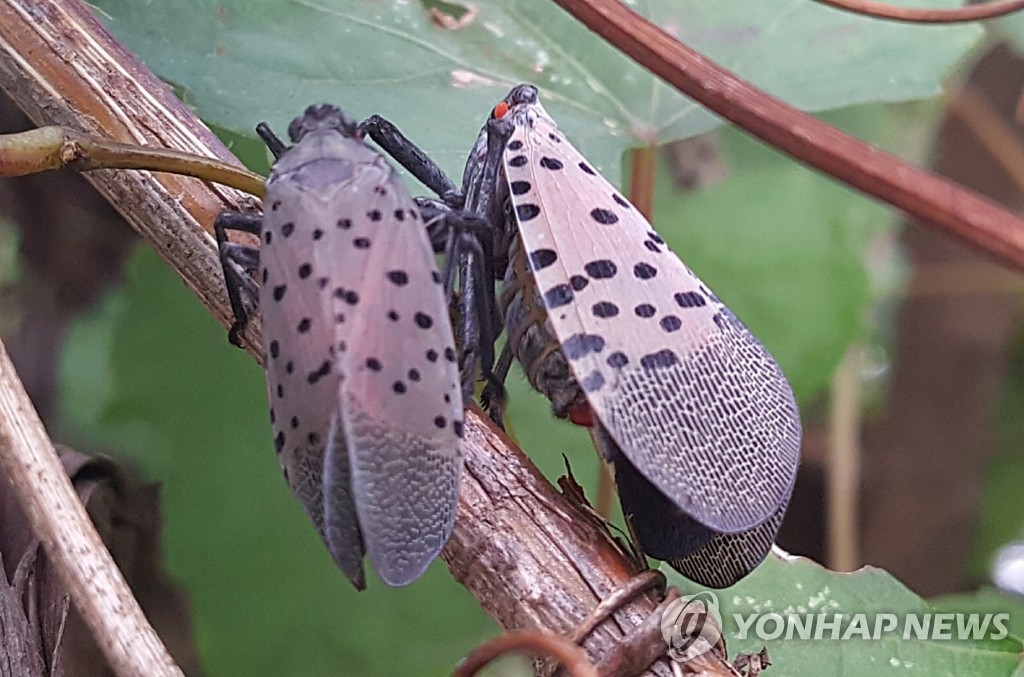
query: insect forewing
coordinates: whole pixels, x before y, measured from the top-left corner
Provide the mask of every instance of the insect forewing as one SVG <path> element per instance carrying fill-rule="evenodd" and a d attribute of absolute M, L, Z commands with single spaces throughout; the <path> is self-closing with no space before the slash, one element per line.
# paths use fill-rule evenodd
<path fill-rule="evenodd" d="M 508 99 L 514 129 L 503 156 L 503 172 L 527 258 L 558 340 L 596 416 L 637 469 L 686 513 L 711 530 L 729 534 L 748 531 L 773 517 L 789 500 L 798 462 L 800 435 L 799 416 L 791 388 L 773 358 L 749 331 L 668 248 L 644 218 L 609 182 L 599 175 L 564 137 L 539 102 L 515 98 L 518 87 Z"/>

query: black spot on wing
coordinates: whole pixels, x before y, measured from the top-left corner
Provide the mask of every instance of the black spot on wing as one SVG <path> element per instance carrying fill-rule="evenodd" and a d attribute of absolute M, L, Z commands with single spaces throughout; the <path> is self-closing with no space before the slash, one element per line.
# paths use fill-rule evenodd
<path fill-rule="evenodd" d="M 309 373 L 307 376 L 307 380 L 310 385 L 315 384 L 322 378 L 327 376 L 331 370 L 331 362 L 328 360 L 324 360 L 318 369 Z"/>
<path fill-rule="evenodd" d="M 604 349 L 605 341 L 603 337 L 597 334 L 577 333 L 567 338 L 562 345 L 563 351 L 567 358 L 571 360 L 575 360 L 583 357 L 592 352 L 597 353 Z"/>
<path fill-rule="evenodd" d="M 524 155 L 517 155 L 509 160 L 508 163 L 511 166 L 517 168 L 525 166 L 528 162 L 528 158 Z"/>
<path fill-rule="evenodd" d="M 674 294 L 674 299 L 680 307 L 684 308 L 701 307 L 706 305 L 707 303 L 706 299 L 697 292 L 691 291 L 686 292 L 682 292 Z"/>
<path fill-rule="evenodd" d="M 594 316 L 603 319 L 611 318 L 617 316 L 620 311 L 619 307 L 614 303 L 607 301 L 601 301 L 594 304 L 591 309 Z"/>
<path fill-rule="evenodd" d="M 388 280 L 397 286 L 405 286 L 408 282 L 408 276 L 406 272 L 401 270 L 388 271 L 387 276 Z"/>
<path fill-rule="evenodd" d="M 590 213 L 591 218 L 596 222 L 603 225 L 610 225 L 618 222 L 618 216 L 613 212 L 607 209 L 601 208 L 594 208 Z"/>
<path fill-rule="evenodd" d="M 535 250 L 529 254 L 529 260 L 531 268 L 535 271 L 541 270 L 555 263 L 558 257 L 556 252 L 552 249 L 545 248 Z"/>
<path fill-rule="evenodd" d="M 596 175 L 596 172 L 585 162 L 581 161 L 578 165 L 581 170 L 586 173 L 590 175 Z"/>
<path fill-rule="evenodd" d="M 628 357 L 622 351 L 617 351 L 608 356 L 606 361 L 608 365 L 614 368 L 621 368 L 629 363 Z"/>
<path fill-rule="evenodd" d="M 665 332 L 669 333 L 677 331 L 682 327 L 682 323 L 680 319 L 673 315 L 667 315 L 660 320 L 659 323 L 661 327 Z"/>
<path fill-rule="evenodd" d="M 617 272 L 617 266 L 613 261 L 606 259 L 599 259 L 587 263 L 584 267 L 585 272 L 593 279 L 608 279 L 614 277 Z"/>
<path fill-rule="evenodd" d="M 526 194 L 533 188 L 530 182 L 522 180 L 518 180 L 516 181 L 511 181 L 510 188 L 512 194 L 517 196 Z"/>
<path fill-rule="evenodd" d="M 601 373 L 595 370 L 586 376 L 580 383 L 584 390 L 589 393 L 601 389 L 605 383 L 605 378 Z"/>
<path fill-rule="evenodd" d="M 612 196 L 614 201 L 621 206 L 625 208 L 629 208 L 630 206 L 628 202 L 622 196 L 617 193 L 613 193 Z"/>
<path fill-rule="evenodd" d="M 337 287 L 334 292 L 334 297 L 344 301 L 350 305 L 357 305 L 359 298 L 357 292 L 340 287 Z"/>
<path fill-rule="evenodd" d="M 574 275 L 570 277 L 570 285 L 574 291 L 580 291 L 586 287 L 589 283 L 589 281 L 586 277 L 579 275 Z"/>
<path fill-rule="evenodd" d="M 555 158 L 547 157 L 542 157 L 539 163 L 541 167 L 553 171 L 561 170 L 563 167 L 563 163 L 559 160 Z"/>
<path fill-rule="evenodd" d="M 644 303 L 638 305 L 634 308 L 634 312 L 638 317 L 645 318 L 650 318 L 656 314 L 656 308 L 650 304 Z"/>
<path fill-rule="evenodd" d="M 635 264 L 634 269 L 634 276 L 639 279 L 646 280 L 654 278 L 657 274 L 657 269 L 653 266 L 645 262 Z"/>
<path fill-rule="evenodd" d="M 524 146 L 521 140 L 516 139 L 509 142 L 507 148 L 511 150 L 516 151 L 520 150 Z"/>
<path fill-rule="evenodd" d="M 569 285 L 563 284 L 557 284 L 544 292 L 544 300 L 548 308 L 557 308 L 568 304 L 572 302 L 574 297 L 573 291 Z"/>
<path fill-rule="evenodd" d="M 663 350 L 643 356 L 640 361 L 641 366 L 646 369 L 667 368 L 679 364 L 679 359 L 676 353 L 668 348 Z"/>
<path fill-rule="evenodd" d="M 521 222 L 529 221 L 537 217 L 540 213 L 540 209 L 538 205 L 530 203 L 516 205 L 516 213 L 517 219 Z"/>

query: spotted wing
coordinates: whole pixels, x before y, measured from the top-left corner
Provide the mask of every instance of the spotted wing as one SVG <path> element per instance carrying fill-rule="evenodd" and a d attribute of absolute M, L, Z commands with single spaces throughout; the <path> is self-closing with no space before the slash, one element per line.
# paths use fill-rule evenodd
<path fill-rule="evenodd" d="M 384 582 L 400 586 L 416 580 L 445 544 L 454 526 L 462 461 L 460 447 L 463 415 L 455 348 L 444 295 L 428 237 L 412 198 L 380 156 L 373 166 L 363 167 L 334 199 L 331 207 L 343 234 L 329 259 L 336 272 L 329 286 L 336 352 L 345 372 L 339 390 L 344 427 L 347 436 L 352 487 L 366 549 Z M 331 478 L 332 457 L 325 462 Z"/>
<path fill-rule="evenodd" d="M 326 205 L 315 194 L 320 182 L 331 174 L 303 171 L 310 166 L 306 158 L 323 150 L 307 146 L 293 148 L 272 170 L 267 186 L 260 258 L 260 305 L 271 418 L 279 460 L 288 483 L 316 527 L 338 565 L 358 589 L 365 586 L 362 539 L 350 486 L 335 473 L 328 500 L 324 497 L 324 458 L 345 459 L 345 437 L 329 435 L 341 409 L 337 381 L 342 374 L 335 361 L 335 327 L 330 306 L 324 296 L 335 270 L 323 256 L 323 243 L 337 234 L 326 225 L 334 223 L 325 212 Z M 326 364 L 332 373 L 315 378 Z M 330 528 L 325 517 L 332 514 Z M 330 438 L 332 451 L 325 451 Z"/>
<path fill-rule="evenodd" d="M 454 522 L 461 458 L 458 444 L 462 413 L 452 336 L 430 246 L 411 199 L 382 157 L 361 143 L 337 136 L 312 149 L 318 159 L 289 168 L 278 165 L 268 184 L 263 242 L 266 275 L 261 295 L 268 373 L 277 441 L 290 483 L 316 524 L 339 566 L 361 588 L 363 546 L 384 581 L 395 586 L 410 583 L 422 572 L 447 540 Z M 428 316 L 433 326 L 420 327 Z"/>
<path fill-rule="evenodd" d="M 555 333 L 592 408 L 635 467 L 687 514 L 712 530 L 725 533 L 745 532 L 769 519 L 788 501 L 798 462 L 801 423 L 791 389 L 773 358 L 749 331 L 667 247 L 642 215 L 573 148 L 538 104 L 513 118 L 515 127 L 503 157 L 504 173 L 524 247 Z"/>

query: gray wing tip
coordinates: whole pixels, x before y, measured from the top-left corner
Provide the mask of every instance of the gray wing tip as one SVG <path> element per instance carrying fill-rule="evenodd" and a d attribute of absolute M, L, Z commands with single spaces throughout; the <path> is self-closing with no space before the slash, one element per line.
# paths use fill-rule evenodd
<path fill-rule="evenodd" d="M 386 563 L 374 563 L 377 572 L 383 582 L 392 587 L 402 587 L 410 585 L 420 578 L 439 553 L 433 553 L 430 557 L 393 566 Z"/>

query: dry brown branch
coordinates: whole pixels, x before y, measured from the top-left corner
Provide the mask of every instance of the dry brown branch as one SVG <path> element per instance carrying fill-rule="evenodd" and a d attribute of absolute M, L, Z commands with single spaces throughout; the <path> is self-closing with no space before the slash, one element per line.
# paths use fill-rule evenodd
<path fill-rule="evenodd" d="M 92 524 L 69 479 L 17 375 L 4 347 L 0 343 L 0 459 L 30 521 L 74 602 L 110 664 L 119 675 L 136 677 L 182 675 L 146 618 Z"/>
<path fill-rule="evenodd" d="M 639 572 L 600 522 L 553 488 L 519 450 L 473 411 L 467 416 L 466 462 L 457 527 L 443 555 L 455 577 L 472 592 L 483 607 L 506 628 L 532 628 L 567 636 L 602 599 Z M 16 0 L 0 0 L 0 84 L 39 125 L 57 124 L 120 140 L 173 148 L 235 161 L 215 137 L 134 57 L 125 51 L 94 19 L 84 4 L 70 0 L 36 1 L 30 13 Z M 103 171 L 86 175 L 152 245 L 226 327 L 230 314 L 214 246 L 206 231 L 218 211 L 238 205 L 240 197 L 235 192 L 177 176 Z M 622 640 L 636 626 L 651 627 L 649 617 L 658 607 L 657 592 L 638 595 L 586 638 L 584 648 L 595 663 L 616 652 Z M 671 674 L 665 659 L 650 665 L 664 650 L 660 637 L 647 632 L 636 636 L 644 642 L 655 641 L 654 650 L 630 652 L 644 657 L 653 674 Z M 249 353 L 259 361 L 257 325 L 246 333 Z"/>

